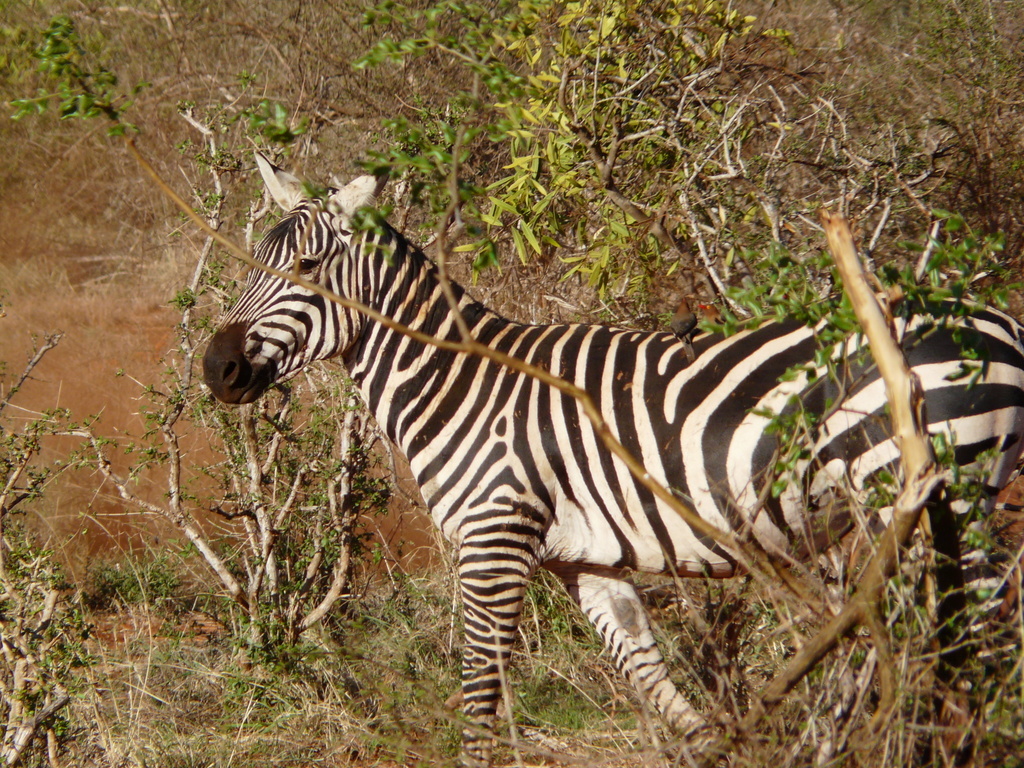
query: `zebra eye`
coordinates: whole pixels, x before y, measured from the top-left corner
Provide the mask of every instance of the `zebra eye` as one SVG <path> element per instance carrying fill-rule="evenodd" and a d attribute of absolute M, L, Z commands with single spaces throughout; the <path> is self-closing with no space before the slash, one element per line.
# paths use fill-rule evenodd
<path fill-rule="evenodd" d="M 299 260 L 299 267 L 300 271 L 304 272 L 308 272 L 313 271 L 316 267 L 318 263 L 316 260 L 312 259 L 305 258 Z"/>

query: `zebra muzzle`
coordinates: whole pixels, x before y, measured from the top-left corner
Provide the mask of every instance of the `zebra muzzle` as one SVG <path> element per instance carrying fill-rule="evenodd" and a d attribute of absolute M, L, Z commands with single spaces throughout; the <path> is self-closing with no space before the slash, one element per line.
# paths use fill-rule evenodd
<path fill-rule="evenodd" d="M 233 324 L 224 327 L 214 335 L 203 357 L 203 373 L 205 382 L 215 397 L 225 403 L 242 404 L 253 402 L 269 387 L 273 380 L 272 372 L 267 365 L 254 367 L 244 354 L 247 327 L 241 324 Z"/>

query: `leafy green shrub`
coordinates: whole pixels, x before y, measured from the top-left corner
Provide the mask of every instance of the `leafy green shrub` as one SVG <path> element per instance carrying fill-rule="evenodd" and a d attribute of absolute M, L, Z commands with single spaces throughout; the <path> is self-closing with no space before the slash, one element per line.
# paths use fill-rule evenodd
<path fill-rule="evenodd" d="M 70 17 L 61 15 L 52 18 L 34 55 L 39 61 L 38 69 L 47 82 L 35 97 L 18 99 L 10 103 L 15 109 L 13 120 L 44 112 L 50 103 L 56 101 L 59 119 L 105 117 L 113 123 L 108 130 L 110 135 L 121 135 L 135 127 L 122 121 L 122 116 L 131 105 L 131 99 L 120 91 L 117 75 L 94 58 L 84 45 Z M 133 95 L 146 86 L 141 83 L 133 89 Z M 55 91 L 48 90 L 51 83 L 57 87 Z"/>
<path fill-rule="evenodd" d="M 677 191 L 694 180 L 740 174 L 743 142 L 755 127 L 755 111 L 727 94 L 734 82 L 721 73 L 732 49 L 755 37 L 766 41 L 786 38 L 779 30 L 754 32 L 753 20 L 715 1 L 696 5 L 680 2 L 565 3 L 537 0 L 526 3 L 500 3 L 497 9 L 473 3 L 443 2 L 428 8 L 387 2 L 367 13 L 367 23 L 417 32 L 404 40 L 385 37 L 356 64 L 363 67 L 406 60 L 432 53 L 460 60 L 473 77 L 473 88 L 453 97 L 449 111 L 425 124 L 399 118 L 385 124 L 394 144 L 385 152 L 373 155 L 375 171 L 380 165 L 410 176 L 437 213 L 444 211 L 456 188 L 471 241 L 457 249 L 475 252 L 474 270 L 496 264 L 495 243 L 504 245 L 524 263 L 556 251 L 567 266 L 566 277 L 578 273 L 601 294 L 645 293 L 654 274 L 672 273 L 680 264 L 682 242 L 695 235 L 696 218 L 666 217 L 667 210 L 678 210 Z M 476 154 L 494 158 L 480 167 Z"/>
<path fill-rule="evenodd" d="M 182 582 L 177 570 L 180 566 L 179 556 L 164 551 L 156 551 L 143 556 L 131 555 L 117 561 L 103 561 L 93 565 L 89 570 L 86 597 L 89 607 L 95 610 L 107 610 L 120 606 L 143 605 L 154 605 L 175 597 Z"/>

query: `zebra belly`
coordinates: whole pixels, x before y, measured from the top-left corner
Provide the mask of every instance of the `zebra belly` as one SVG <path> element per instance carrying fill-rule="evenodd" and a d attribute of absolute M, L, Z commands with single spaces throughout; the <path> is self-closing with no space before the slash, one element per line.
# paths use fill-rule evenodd
<path fill-rule="evenodd" d="M 651 523 L 651 513 L 645 513 L 639 504 L 628 505 L 614 514 L 589 514 L 575 502 L 563 497 L 559 502 L 545 540 L 544 560 L 561 563 L 576 563 L 657 573 L 673 573 L 680 576 L 729 576 L 735 572 L 734 562 L 723 550 L 706 545 L 675 512 L 659 507 L 656 525 Z"/>

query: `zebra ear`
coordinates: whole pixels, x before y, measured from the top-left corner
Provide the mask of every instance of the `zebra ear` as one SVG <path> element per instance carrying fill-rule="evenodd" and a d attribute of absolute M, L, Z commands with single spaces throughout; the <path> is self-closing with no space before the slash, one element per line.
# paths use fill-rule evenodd
<path fill-rule="evenodd" d="M 269 193 L 276 203 L 286 212 L 291 210 L 302 199 L 304 194 L 301 180 L 274 165 L 261 153 L 257 151 L 255 157 L 258 168 Z"/>
<path fill-rule="evenodd" d="M 353 180 L 333 194 L 329 200 L 329 205 L 335 210 L 349 217 L 353 216 L 359 208 L 374 205 L 377 195 L 382 191 L 386 178 L 369 175 L 364 175 Z"/>

